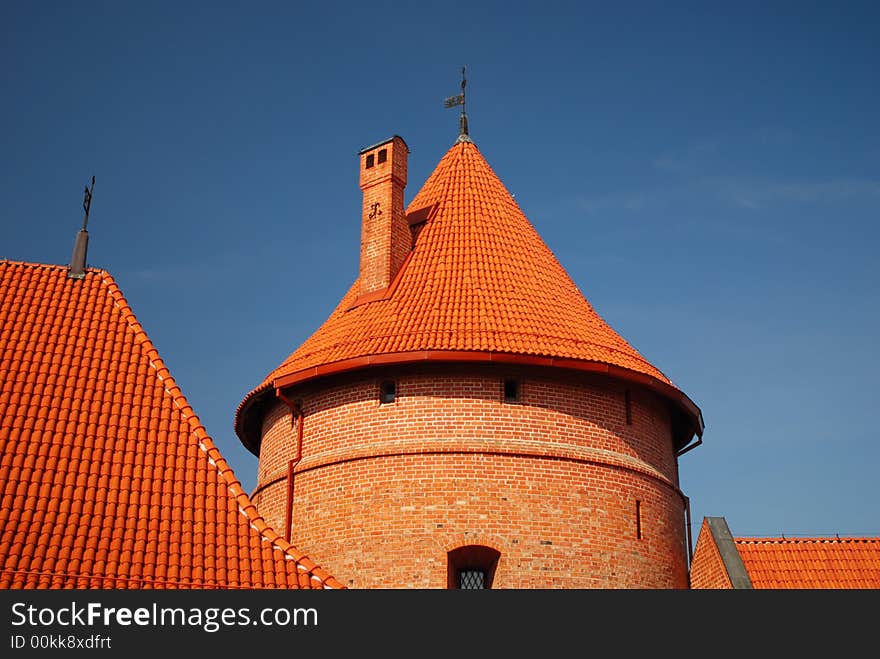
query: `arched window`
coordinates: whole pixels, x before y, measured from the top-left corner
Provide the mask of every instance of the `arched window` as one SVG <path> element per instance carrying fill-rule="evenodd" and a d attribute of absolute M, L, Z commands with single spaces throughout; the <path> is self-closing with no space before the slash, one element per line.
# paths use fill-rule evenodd
<path fill-rule="evenodd" d="M 488 589 L 492 587 L 495 572 L 500 555 L 498 551 L 490 547 L 479 545 L 467 545 L 448 552 L 448 569 L 447 588 L 452 589 Z"/>

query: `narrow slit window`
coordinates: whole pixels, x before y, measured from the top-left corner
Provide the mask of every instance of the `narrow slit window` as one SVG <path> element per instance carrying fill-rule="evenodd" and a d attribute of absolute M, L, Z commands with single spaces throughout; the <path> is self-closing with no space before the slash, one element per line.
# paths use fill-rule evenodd
<path fill-rule="evenodd" d="M 513 378 L 504 379 L 504 402 L 510 403 L 519 401 L 520 393 L 520 384 L 518 380 Z"/>
<path fill-rule="evenodd" d="M 641 511 L 641 504 L 640 500 L 636 500 L 636 535 L 637 539 L 642 539 Z"/>
<path fill-rule="evenodd" d="M 374 166 L 375 156 L 374 154 L 370 154 L 366 156 L 366 168 L 371 168 Z"/>
<path fill-rule="evenodd" d="M 625 392 L 625 404 L 626 424 L 631 426 L 632 422 L 632 410 L 630 390 L 627 389 Z"/>
<path fill-rule="evenodd" d="M 386 380 L 381 383 L 380 388 L 380 403 L 384 404 L 396 402 L 396 384 L 394 381 Z"/>
<path fill-rule="evenodd" d="M 383 149 L 378 152 L 378 162 L 379 164 L 383 163 L 387 161 L 387 149 Z"/>

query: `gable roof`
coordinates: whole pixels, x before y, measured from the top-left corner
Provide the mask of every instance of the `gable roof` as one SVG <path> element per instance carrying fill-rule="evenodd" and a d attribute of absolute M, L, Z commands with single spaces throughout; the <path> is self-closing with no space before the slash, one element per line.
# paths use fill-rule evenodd
<path fill-rule="evenodd" d="M 747 538 L 738 536 L 735 540 L 736 547 L 748 572 L 754 588 L 793 589 L 880 589 L 880 537 Z"/>
<path fill-rule="evenodd" d="M 0 260 L 0 563 L 0 588 L 322 588 L 342 585 L 266 525 L 184 397 L 109 273 L 89 267 L 81 280 L 68 278 L 66 267 Z"/>
<path fill-rule="evenodd" d="M 690 584 L 693 589 L 752 589 L 753 585 L 737 549 L 726 520 L 722 517 L 707 517 L 703 520 L 690 568 Z"/>
<path fill-rule="evenodd" d="M 775 589 L 880 589 L 880 537 L 813 537 L 795 538 L 773 537 L 732 537 L 724 517 L 706 517 L 702 524 L 691 566 L 691 583 L 694 588 Z"/>
<path fill-rule="evenodd" d="M 261 396 L 275 389 L 323 375 L 377 364 L 432 360 L 517 362 L 603 372 L 655 388 L 681 408 L 690 420 L 682 445 L 703 428 L 699 409 L 664 375 L 607 324 L 584 297 L 472 141 L 459 141 L 446 153 L 406 210 L 412 222 L 427 218 L 417 235 L 412 252 L 388 290 L 369 303 L 358 299 L 359 285 L 356 280 L 326 322 L 244 399 L 236 412 L 236 432 L 246 446 L 255 453 L 259 445 L 258 428 L 247 421 L 251 407 Z"/>

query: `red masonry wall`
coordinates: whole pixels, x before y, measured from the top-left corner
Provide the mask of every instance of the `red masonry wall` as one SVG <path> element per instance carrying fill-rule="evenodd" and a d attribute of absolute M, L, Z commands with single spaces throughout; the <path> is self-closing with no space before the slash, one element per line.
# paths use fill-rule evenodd
<path fill-rule="evenodd" d="M 300 386 L 285 395 L 303 403 L 303 457 L 294 474 L 293 534 L 294 542 L 350 588 L 446 588 L 448 551 L 464 545 L 483 544 L 500 552 L 493 588 L 687 588 L 684 512 L 666 404 L 650 391 L 630 388 L 631 424 L 626 424 L 626 385 L 592 374 L 574 376 L 546 369 L 485 367 L 468 365 L 373 371 Z M 265 414 L 255 502 L 268 523 L 283 533 L 286 512 L 288 460 L 295 456 L 296 434 L 289 409 L 280 401 Z M 503 402 L 504 377 L 516 377 L 520 384 L 520 400 Z M 380 382 L 394 379 L 398 394 L 394 403 L 379 404 Z"/>
<path fill-rule="evenodd" d="M 716 544 L 708 527 L 708 523 L 704 520 L 693 556 L 691 571 L 691 587 L 695 589 L 732 589 L 732 584 Z"/>
<path fill-rule="evenodd" d="M 407 147 L 401 138 L 395 136 L 392 140 L 360 153 L 360 187 L 363 192 L 360 274 L 360 291 L 362 295 L 388 288 L 412 248 L 412 235 L 405 216 L 404 191 L 407 181 Z M 380 162 L 379 154 L 384 154 L 385 161 Z M 367 168 L 368 159 L 372 164 Z"/>

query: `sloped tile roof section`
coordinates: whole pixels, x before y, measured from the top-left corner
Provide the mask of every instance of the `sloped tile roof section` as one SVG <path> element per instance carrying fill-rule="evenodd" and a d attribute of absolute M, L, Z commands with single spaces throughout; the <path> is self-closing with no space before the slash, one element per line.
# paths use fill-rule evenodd
<path fill-rule="evenodd" d="M 734 541 L 755 589 L 880 589 L 880 537 L 749 538 L 739 537 Z"/>
<path fill-rule="evenodd" d="M 597 314 L 539 235 L 473 142 L 457 142 L 445 155 L 406 210 L 411 218 L 430 207 L 431 216 L 418 233 L 412 253 L 386 295 L 366 304 L 359 303 L 357 280 L 325 323 L 243 400 L 236 413 L 236 432 L 250 451 L 259 452 L 258 424 L 246 419 L 253 404 L 272 390 L 326 374 L 359 368 L 375 363 L 399 363 L 428 360 L 469 360 L 521 362 L 611 373 L 656 388 L 684 409 L 694 428 L 682 442 L 703 431 L 699 409 L 672 382 L 623 339 Z"/>
<path fill-rule="evenodd" d="M 0 261 L 0 566 L 0 588 L 164 588 L 317 588 L 342 587 L 332 576 L 267 527 L 179 389 L 109 273 L 89 268 L 81 280 L 69 279 L 65 267 Z"/>

